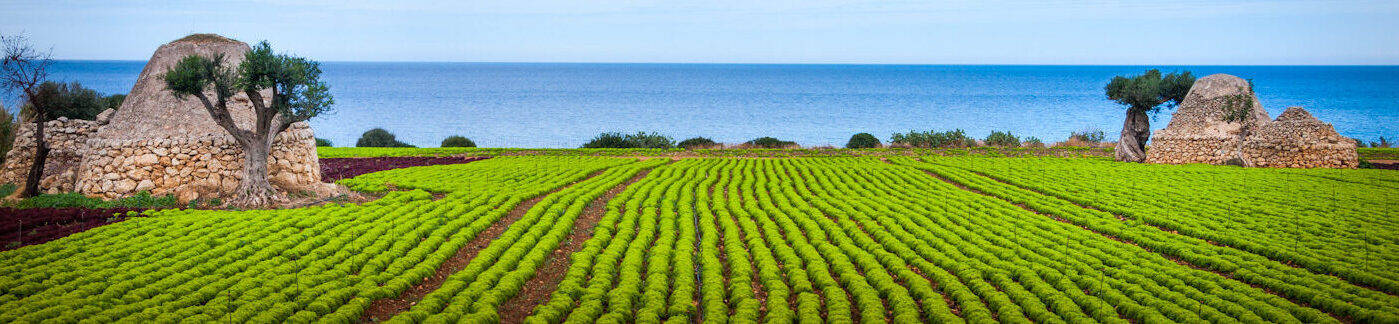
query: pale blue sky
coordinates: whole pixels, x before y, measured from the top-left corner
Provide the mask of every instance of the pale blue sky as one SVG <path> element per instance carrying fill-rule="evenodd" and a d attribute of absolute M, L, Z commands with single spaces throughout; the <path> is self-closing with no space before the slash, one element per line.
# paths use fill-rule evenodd
<path fill-rule="evenodd" d="M 55 58 L 145 60 L 161 44 L 193 32 L 212 32 L 247 41 L 270 40 L 277 49 L 324 61 L 637 62 L 1004 64 L 1285 64 L 1399 64 L 1399 0 L 1276 1 L 1152 0 L 1133 1 L 1077 0 L 838 1 L 834 0 L 577 1 L 573 0 L 420 1 L 325 0 L 284 1 L 224 1 L 0 0 L 0 33 L 26 32 L 37 46 L 52 46 Z"/>

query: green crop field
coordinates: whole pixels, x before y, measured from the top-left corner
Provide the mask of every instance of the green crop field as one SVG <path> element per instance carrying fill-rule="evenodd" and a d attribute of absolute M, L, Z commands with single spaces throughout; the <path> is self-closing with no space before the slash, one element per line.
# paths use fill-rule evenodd
<path fill-rule="evenodd" d="M 497 156 L 473 163 L 406 168 L 372 173 L 339 182 L 355 190 L 386 194 L 373 202 L 277 210 L 163 210 L 51 241 L 0 253 L 0 323 L 212 322 L 579 323 L 869 323 L 1049 323 L 1290 322 L 1399 323 L 1399 172 L 1384 170 L 1297 170 L 1127 164 L 1090 157 L 1063 158 L 1001 152 L 849 151 L 755 151 L 728 158 L 722 149 L 672 160 L 673 151 L 549 151 L 533 157 L 480 148 L 445 151 L 321 149 L 336 157 L 469 154 Z M 624 158 L 633 155 L 659 155 L 667 158 Z"/>

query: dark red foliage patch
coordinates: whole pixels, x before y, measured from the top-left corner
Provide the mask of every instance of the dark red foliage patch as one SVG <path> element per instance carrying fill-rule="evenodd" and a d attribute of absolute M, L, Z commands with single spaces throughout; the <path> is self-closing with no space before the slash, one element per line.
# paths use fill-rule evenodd
<path fill-rule="evenodd" d="M 24 209 L 0 208 L 0 250 L 8 250 L 30 245 L 47 242 L 90 229 L 124 220 L 129 211 L 142 211 L 137 208 L 105 208 L 99 209 L 77 208 L 28 208 Z M 123 216 L 113 216 L 118 214 Z"/>
<path fill-rule="evenodd" d="M 485 159 L 488 157 L 377 157 L 375 158 L 324 158 L 319 160 L 321 171 L 322 180 L 329 183 L 337 180 L 349 178 L 368 173 L 401 168 L 420 166 L 455 164 L 467 163 Z"/>

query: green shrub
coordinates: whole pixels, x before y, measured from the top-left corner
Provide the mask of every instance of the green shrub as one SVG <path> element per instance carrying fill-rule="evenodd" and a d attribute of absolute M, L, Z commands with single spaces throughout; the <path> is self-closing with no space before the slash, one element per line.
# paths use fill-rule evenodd
<path fill-rule="evenodd" d="M 107 208 L 114 207 L 143 208 L 172 207 L 179 207 L 177 199 L 174 195 L 154 196 L 147 192 L 143 191 L 134 196 L 104 202 L 102 206 Z"/>
<path fill-rule="evenodd" d="M 160 196 L 153 196 L 148 192 L 142 191 L 136 195 L 115 200 L 107 201 L 97 198 L 88 197 L 77 193 L 43 194 L 33 197 L 27 198 L 16 203 L 15 207 L 22 208 L 63 208 L 67 207 L 84 208 L 111 208 L 116 207 L 139 208 L 158 208 L 179 207 L 176 197 L 172 195 Z"/>
<path fill-rule="evenodd" d="M 467 138 L 461 136 L 457 136 L 453 135 L 455 136 L 450 136 L 444 139 L 439 147 L 476 147 L 476 144 L 471 140 Z"/>
<path fill-rule="evenodd" d="M 1016 136 L 1009 132 L 992 131 L 991 133 L 984 141 L 987 146 L 1006 147 L 1018 147 L 1021 145 L 1019 137 Z"/>
<path fill-rule="evenodd" d="M 5 156 L 12 146 L 15 138 L 15 132 L 17 131 L 19 123 L 15 116 L 11 114 L 0 104 L 0 164 L 3 164 L 5 160 Z"/>
<path fill-rule="evenodd" d="M 689 150 L 715 147 L 719 144 L 711 139 L 703 137 L 696 137 L 680 141 L 677 145 L 678 147 Z"/>
<path fill-rule="evenodd" d="M 1027 137 L 1023 142 L 1022 146 L 1026 147 L 1041 148 L 1045 147 L 1044 143 L 1036 137 Z"/>
<path fill-rule="evenodd" d="M 332 147 L 333 145 L 331 141 L 327 139 L 321 138 L 315 138 L 316 146 L 319 147 Z"/>
<path fill-rule="evenodd" d="M 859 133 L 852 136 L 844 147 L 853 149 L 858 148 L 877 148 L 881 146 L 881 142 L 874 135 L 867 133 Z"/>
<path fill-rule="evenodd" d="M 667 149 L 675 147 L 675 143 L 673 139 L 667 136 L 661 135 L 657 133 L 652 133 L 648 134 L 639 132 L 632 135 L 628 135 L 625 139 L 629 142 L 634 143 L 634 148 Z"/>
<path fill-rule="evenodd" d="M 675 142 L 670 137 L 656 133 L 648 133 L 640 132 L 625 135 L 618 132 L 606 132 L 598 135 L 587 143 L 585 143 L 581 148 L 637 148 L 660 149 L 667 149 L 675 147 Z"/>
<path fill-rule="evenodd" d="M 905 134 L 896 133 L 891 136 L 891 143 L 901 145 L 905 145 L 913 147 L 927 148 L 971 147 L 976 146 L 975 140 L 966 136 L 964 131 L 960 129 L 942 132 L 932 131 L 921 132 L 915 131 L 911 131 Z"/>
<path fill-rule="evenodd" d="M 747 145 L 758 148 L 765 148 L 769 149 L 782 148 L 796 147 L 797 143 L 790 141 L 784 141 L 771 137 L 762 137 L 746 142 Z"/>
<path fill-rule="evenodd" d="M 1384 137 L 1380 137 L 1378 142 L 1373 142 L 1373 141 L 1369 143 L 1369 147 L 1374 148 L 1391 148 L 1392 144 Z"/>
<path fill-rule="evenodd" d="M 1105 139 L 1105 134 L 1102 130 L 1092 129 L 1083 129 L 1085 130 L 1076 131 L 1071 133 L 1070 140 L 1095 144 L 1100 143 Z"/>
<path fill-rule="evenodd" d="M 117 108 L 126 96 L 120 94 L 109 96 L 104 95 L 92 89 L 84 87 L 78 82 L 66 83 L 47 81 L 39 86 L 39 97 L 52 107 L 50 120 L 65 117 L 69 119 L 95 120 L 97 115 L 109 108 Z M 26 117 L 33 117 L 32 106 L 26 102 L 21 108 L 20 115 Z"/>
<path fill-rule="evenodd" d="M 625 135 L 618 132 L 609 132 L 605 133 L 601 133 L 588 142 L 583 145 L 582 148 L 630 148 L 629 143 L 627 143 Z"/>
<path fill-rule="evenodd" d="M 416 147 L 397 140 L 395 135 L 381 128 L 374 128 L 362 134 L 361 138 L 356 142 L 356 147 Z"/>
<path fill-rule="evenodd" d="M 0 184 L 0 197 L 5 197 L 10 195 L 14 193 L 18 188 L 17 184 L 9 183 Z"/>
<path fill-rule="evenodd" d="M 103 98 L 103 105 L 111 109 L 119 109 L 122 104 L 127 96 L 126 94 L 113 94 Z"/>

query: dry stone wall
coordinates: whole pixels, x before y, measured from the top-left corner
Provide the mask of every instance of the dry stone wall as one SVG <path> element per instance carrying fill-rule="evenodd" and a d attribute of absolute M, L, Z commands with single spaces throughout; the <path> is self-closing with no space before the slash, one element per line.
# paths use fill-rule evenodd
<path fill-rule="evenodd" d="M 243 151 L 230 135 L 181 138 L 127 140 L 95 138 L 88 140 L 82 170 L 76 183 L 77 191 L 86 195 L 110 199 L 124 197 L 146 190 L 155 195 L 174 194 L 182 201 L 214 197 L 228 197 L 236 188 L 243 175 Z M 276 137 L 268 163 L 269 181 L 283 191 L 292 192 L 320 182 L 320 173 L 312 130 L 304 123 L 297 123 Z"/>
<path fill-rule="evenodd" d="M 50 151 L 45 164 L 44 175 L 40 181 L 40 192 L 55 193 L 73 191 L 76 174 L 81 172 L 80 166 L 87 139 L 102 126 L 96 121 L 82 120 L 70 120 L 65 117 L 45 123 L 45 135 Z M 12 183 L 22 188 L 26 183 L 29 170 L 32 165 L 35 148 L 34 133 L 34 124 L 30 122 L 21 123 L 16 134 L 12 149 L 6 153 L 5 163 L 0 166 L 0 183 Z"/>
<path fill-rule="evenodd" d="M 1285 168 L 1358 168 L 1358 154 L 1354 142 L 1338 134 L 1331 125 L 1318 120 L 1305 110 L 1299 107 L 1290 107 L 1274 121 L 1263 126 L 1250 136 L 1244 147 L 1244 153 L 1251 166 Z"/>

